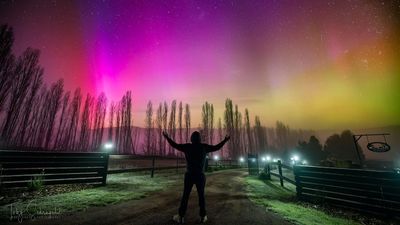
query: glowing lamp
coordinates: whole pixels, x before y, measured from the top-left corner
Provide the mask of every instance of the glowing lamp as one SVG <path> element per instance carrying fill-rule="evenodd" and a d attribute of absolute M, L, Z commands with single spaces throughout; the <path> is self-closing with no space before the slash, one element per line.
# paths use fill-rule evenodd
<path fill-rule="evenodd" d="M 110 151 L 114 148 L 114 144 L 112 142 L 108 142 L 104 144 L 104 148 L 106 151 Z"/>

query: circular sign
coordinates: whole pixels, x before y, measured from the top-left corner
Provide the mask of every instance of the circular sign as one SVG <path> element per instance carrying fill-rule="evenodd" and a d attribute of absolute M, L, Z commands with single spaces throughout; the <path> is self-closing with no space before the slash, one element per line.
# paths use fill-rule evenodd
<path fill-rule="evenodd" d="M 386 152 L 390 150 L 391 148 L 387 143 L 383 142 L 370 142 L 372 143 L 368 143 L 367 147 L 370 151 L 377 152 Z"/>

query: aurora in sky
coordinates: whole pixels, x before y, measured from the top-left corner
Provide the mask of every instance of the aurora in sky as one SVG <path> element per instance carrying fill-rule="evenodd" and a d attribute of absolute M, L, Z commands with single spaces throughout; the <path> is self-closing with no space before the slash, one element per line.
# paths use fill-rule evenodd
<path fill-rule="evenodd" d="M 206 100 L 215 104 L 217 117 L 222 116 L 225 98 L 230 98 L 243 110 L 247 107 L 251 114 L 260 116 L 263 123 L 268 126 L 273 126 L 276 120 L 281 120 L 293 127 L 318 129 L 337 128 L 365 128 L 400 124 L 400 1 L 372 1 L 365 0 L 341 1 L 261 1 L 257 0 L 211 1 L 122 1 L 118 0 L 34 1 L 0 1 L 0 24 L 7 23 L 14 28 L 15 36 L 14 52 L 18 55 L 28 46 L 42 50 L 40 62 L 45 69 L 45 81 L 49 83 L 64 77 L 66 90 L 72 90 L 80 86 L 84 91 L 96 95 L 103 91 L 110 100 L 119 100 L 125 91 L 132 90 L 134 103 L 134 124 L 142 126 L 146 104 L 150 100 L 156 104 L 165 100 L 169 102 L 175 99 L 191 104 L 193 124 L 200 124 L 201 106 Z"/>

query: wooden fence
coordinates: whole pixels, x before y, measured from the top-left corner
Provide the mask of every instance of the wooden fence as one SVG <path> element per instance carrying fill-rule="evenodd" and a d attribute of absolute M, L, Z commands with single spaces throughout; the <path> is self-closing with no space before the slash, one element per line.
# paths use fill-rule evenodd
<path fill-rule="evenodd" d="M 271 176 L 274 176 L 280 179 L 280 183 L 283 188 L 284 184 L 284 181 L 288 182 L 294 185 L 296 185 L 296 183 L 292 177 L 286 176 L 283 172 L 283 168 L 292 172 L 293 171 L 293 167 L 288 165 L 283 164 L 280 160 L 276 162 L 270 162 L 266 164 L 264 169 L 269 179 L 271 179 Z M 277 172 L 274 172 L 274 167 L 276 171 L 277 169 Z"/>
<path fill-rule="evenodd" d="M 58 184 L 83 183 L 100 184 L 105 185 L 106 183 L 108 163 L 108 153 L 91 153 L 71 152 L 73 153 L 61 152 L 33 151 L 22 151 L 0 150 L 0 187 L 26 187 L 35 180 L 40 181 L 43 185 Z"/>
<path fill-rule="evenodd" d="M 186 162 L 185 158 L 181 158 L 168 156 L 157 156 L 135 155 L 110 155 L 109 169 L 108 172 L 109 174 L 114 173 L 130 172 L 145 171 L 150 171 L 152 175 L 156 171 L 162 170 L 177 169 L 175 170 L 186 168 Z M 208 167 L 219 167 L 223 166 L 228 167 L 238 167 L 236 160 L 220 159 L 217 160 L 213 159 L 208 159 Z"/>
<path fill-rule="evenodd" d="M 269 180 L 273 176 L 279 178 L 281 186 L 284 186 L 284 181 L 288 182 L 296 186 L 297 197 L 301 200 L 322 203 L 327 203 L 338 206 L 380 215 L 400 216 L 400 171 L 383 171 L 341 168 L 323 167 L 299 165 L 291 166 L 286 165 L 279 162 L 271 162 L 266 164 L 264 170 Z M 290 176 L 292 171 L 294 176 Z"/>
<path fill-rule="evenodd" d="M 348 207 L 353 209 L 365 211 L 376 214 L 395 215 L 400 215 L 400 173 L 393 171 L 381 171 L 353 169 L 322 167 L 306 166 L 294 166 L 294 172 L 296 183 L 297 195 L 299 199 L 309 201 L 318 201 Z"/>

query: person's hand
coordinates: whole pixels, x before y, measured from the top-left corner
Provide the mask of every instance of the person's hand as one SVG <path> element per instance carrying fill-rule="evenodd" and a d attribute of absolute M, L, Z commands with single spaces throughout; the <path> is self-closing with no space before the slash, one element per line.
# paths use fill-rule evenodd
<path fill-rule="evenodd" d="M 226 135 L 224 139 L 225 142 L 229 141 L 230 137 L 229 135 Z"/>
<path fill-rule="evenodd" d="M 168 139 L 168 137 L 169 137 L 167 132 L 165 131 L 163 131 L 162 134 L 164 137 Z"/>

